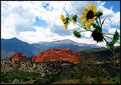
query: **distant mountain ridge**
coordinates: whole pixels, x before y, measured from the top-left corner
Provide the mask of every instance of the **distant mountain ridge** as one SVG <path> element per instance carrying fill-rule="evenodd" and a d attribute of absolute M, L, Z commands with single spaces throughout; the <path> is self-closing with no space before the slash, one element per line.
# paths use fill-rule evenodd
<path fill-rule="evenodd" d="M 1 39 L 1 55 L 3 56 L 4 55 L 9 56 L 16 52 L 22 52 L 24 55 L 31 56 L 35 54 L 31 51 L 35 49 L 31 44 L 24 42 L 16 38 L 12 38 L 10 39 Z M 7 55 L 6 53 L 7 51 Z M 30 51 L 30 49 L 31 49 L 31 50 Z"/>
<path fill-rule="evenodd" d="M 25 55 L 29 57 L 38 54 L 38 53 L 48 49 L 57 48 L 63 49 L 64 48 L 69 48 L 73 50 L 71 51 L 75 51 L 74 52 L 78 50 L 83 50 L 93 48 L 98 48 L 98 46 L 93 44 L 78 43 L 68 39 L 55 41 L 49 42 L 42 42 L 31 44 L 30 44 L 26 42 L 24 42 L 16 38 L 12 38 L 10 39 L 1 39 L 1 57 L 7 57 L 17 52 L 21 52 Z"/>
<path fill-rule="evenodd" d="M 54 48 L 63 48 L 61 49 L 65 48 L 69 48 L 73 50 L 71 51 L 75 51 L 74 52 L 78 50 L 83 50 L 93 48 L 98 48 L 99 46 L 92 44 L 78 43 L 68 39 L 63 39 L 65 40 L 61 40 L 49 42 L 42 42 L 31 44 L 34 46 L 41 50 L 45 50 L 49 48 L 49 49 Z"/>

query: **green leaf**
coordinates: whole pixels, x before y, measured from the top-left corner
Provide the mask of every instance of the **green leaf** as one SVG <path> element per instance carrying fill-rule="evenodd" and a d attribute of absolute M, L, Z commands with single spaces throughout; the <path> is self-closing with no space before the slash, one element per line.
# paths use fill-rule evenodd
<path fill-rule="evenodd" d="M 116 29 L 116 31 L 111 42 L 113 44 L 114 44 L 118 41 L 119 37 L 119 33 L 117 31 Z"/>
<path fill-rule="evenodd" d="M 116 31 L 111 42 L 106 43 L 107 47 L 113 49 L 114 48 L 114 44 L 118 41 L 119 37 L 119 33 L 117 31 L 116 29 Z"/>
<path fill-rule="evenodd" d="M 101 32 L 101 28 L 100 27 L 93 23 L 92 24 L 92 25 L 95 29 L 96 30 L 100 32 Z"/>

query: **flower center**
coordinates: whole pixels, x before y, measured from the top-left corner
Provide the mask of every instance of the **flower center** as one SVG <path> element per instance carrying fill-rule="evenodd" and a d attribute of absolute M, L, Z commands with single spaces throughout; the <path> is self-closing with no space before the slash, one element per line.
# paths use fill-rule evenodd
<path fill-rule="evenodd" d="M 87 20 L 92 19 L 94 17 L 94 13 L 91 9 L 87 14 L 86 16 Z"/>

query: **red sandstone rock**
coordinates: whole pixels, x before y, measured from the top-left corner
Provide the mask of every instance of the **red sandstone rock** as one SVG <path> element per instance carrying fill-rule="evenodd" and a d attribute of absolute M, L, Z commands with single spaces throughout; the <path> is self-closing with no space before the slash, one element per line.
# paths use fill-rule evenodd
<path fill-rule="evenodd" d="M 71 49 L 49 49 L 40 53 L 36 56 L 35 55 L 32 59 L 32 62 L 38 62 L 51 61 L 66 61 L 76 64 L 78 63 L 78 59 L 80 56 L 80 51 L 76 51 L 78 52 L 73 53 Z"/>
<path fill-rule="evenodd" d="M 80 50 L 76 51 L 75 54 L 74 52 L 75 56 L 80 57 Z"/>
<path fill-rule="evenodd" d="M 8 58 L 11 60 L 20 61 L 27 61 L 28 60 L 27 57 L 22 55 L 22 53 L 18 52 Z"/>

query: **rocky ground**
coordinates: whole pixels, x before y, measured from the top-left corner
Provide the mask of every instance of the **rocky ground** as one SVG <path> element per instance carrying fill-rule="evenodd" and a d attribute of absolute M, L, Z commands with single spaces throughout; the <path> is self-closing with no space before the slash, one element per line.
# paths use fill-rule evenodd
<path fill-rule="evenodd" d="M 45 76 L 53 74 L 61 74 L 65 75 L 65 74 L 69 76 L 71 76 L 72 73 L 73 75 L 73 67 L 76 65 L 68 62 L 60 61 L 53 61 L 43 62 L 37 63 L 33 63 L 29 61 L 14 61 L 10 60 L 12 61 L 8 60 L 2 60 L 1 63 L 1 70 L 2 72 L 17 71 L 32 72 L 41 74 L 41 76 Z"/>

